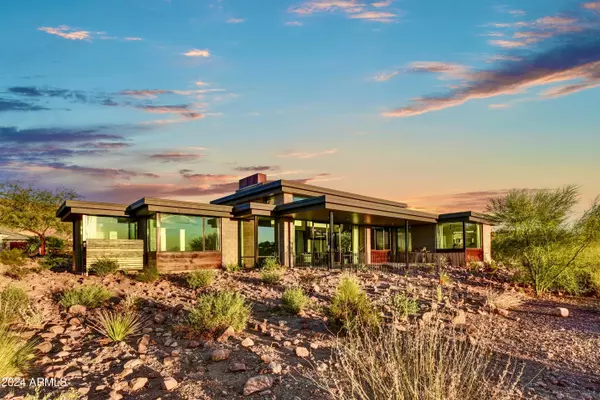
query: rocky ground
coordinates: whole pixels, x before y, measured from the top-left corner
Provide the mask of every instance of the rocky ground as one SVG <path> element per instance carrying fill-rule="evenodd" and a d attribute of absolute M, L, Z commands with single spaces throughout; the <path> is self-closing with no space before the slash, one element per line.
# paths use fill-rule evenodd
<path fill-rule="evenodd" d="M 339 271 L 295 269 L 287 271 L 281 284 L 269 286 L 262 283 L 258 272 L 219 272 L 215 281 L 208 290 L 233 290 L 242 294 L 253 304 L 252 318 L 245 331 L 237 334 L 226 332 L 215 340 L 190 336 L 179 327 L 186 310 L 192 306 L 201 290 L 189 290 L 182 276 L 164 277 L 156 283 L 142 283 L 121 274 L 104 278 L 46 271 L 29 275 L 17 282 L 5 277 L 0 278 L 0 288 L 10 284 L 26 289 L 37 309 L 45 312 L 43 325 L 24 327 L 23 336 L 37 338 L 40 342 L 35 376 L 63 378 L 68 386 L 44 391 L 61 392 L 72 386 L 87 399 L 233 399 L 240 398 L 295 399 L 319 399 L 328 397 L 306 377 L 313 371 L 329 368 L 329 360 L 335 337 L 327 328 L 325 309 L 341 276 Z M 451 281 L 443 287 L 443 301 L 437 302 L 438 277 L 431 268 L 416 268 L 401 273 L 385 271 L 357 272 L 363 287 L 375 303 L 385 310 L 391 296 L 397 292 L 410 293 L 419 299 L 421 311 L 415 318 L 427 317 L 432 307 L 440 310 L 465 332 L 478 326 L 493 331 L 495 351 L 511 356 L 514 363 L 525 366 L 520 389 L 524 398 L 575 399 L 600 399 L 600 303 L 599 299 L 537 298 L 526 295 L 526 302 L 517 309 L 503 314 L 491 313 L 485 306 L 485 293 L 491 288 L 503 291 L 517 291 L 511 284 L 479 272 L 468 272 L 462 269 L 449 269 Z M 140 298 L 139 310 L 147 320 L 143 334 L 120 344 L 107 344 L 89 325 L 94 311 L 79 309 L 64 310 L 56 302 L 58 292 L 83 283 L 102 284 L 115 295 L 110 301 L 113 307 L 128 295 Z M 312 299 L 311 308 L 297 317 L 280 310 L 280 295 L 287 286 L 301 286 Z M 14 399 L 33 391 L 30 387 L 12 388 L 0 387 L 0 395 Z M 569 309 L 568 317 L 558 316 L 558 307 Z"/>

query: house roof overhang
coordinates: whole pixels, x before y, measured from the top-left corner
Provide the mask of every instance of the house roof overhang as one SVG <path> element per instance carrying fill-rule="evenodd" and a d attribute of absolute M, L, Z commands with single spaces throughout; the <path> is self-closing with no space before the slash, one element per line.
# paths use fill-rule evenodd
<path fill-rule="evenodd" d="M 75 200 L 68 200 L 63 202 L 57 211 L 55 215 L 64 222 L 72 221 L 81 215 L 91 215 L 106 216 L 125 217 L 129 216 L 126 214 L 127 205 L 121 204 L 98 202 L 91 202 Z"/>
<path fill-rule="evenodd" d="M 280 180 L 251 186 L 239 190 L 230 195 L 211 201 L 212 204 L 227 204 L 248 202 L 259 197 L 266 197 L 281 193 L 290 193 L 310 197 L 317 197 L 325 195 L 332 198 L 362 201 L 376 204 L 402 208 L 407 208 L 407 203 L 398 202 L 331 189 L 306 184 L 294 181 L 286 180 Z"/>
<path fill-rule="evenodd" d="M 404 207 L 374 203 L 358 199 L 350 199 L 324 195 L 290 203 L 282 204 L 275 207 L 274 215 L 282 217 L 290 217 L 296 219 L 328 222 L 329 218 L 329 212 L 334 211 L 334 221 L 338 223 L 347 223 L 363 225 L 399 226 L 408 220 L 412 225 L 433 223 L 437 223 L 437 215 L 425 212 L 409 209 Z"/>
<path fill-rule="evenodd" d="M 495 225 L 495 223 L 488 218 L 483 214 L 471 211 L 466 211 L 462 212 L 459 212 L 440 214 L 438 220 L 440 223 L 445 222 L 466 222 L 479 223 L 489 225 Z"/>
<path fill-rule="evenodd" d="M 127 209 L 128 214 L 134 216 L 145 216 L 157 212 L 175 214 L 198 215 L 231 218 L 233 207 L 231 206 L 192 202 L 153 198 L 143 198 L 130 205 Z"/>
<path fill-rule="evenodd" d="M 276 206 L 271 204 L 258 203 L 252 202 L 237 205 L 233 207 L 233 215 L 237 218 L 244 218 L 252 216 L 264 216 L 271 217 L 273 212 Z"/>

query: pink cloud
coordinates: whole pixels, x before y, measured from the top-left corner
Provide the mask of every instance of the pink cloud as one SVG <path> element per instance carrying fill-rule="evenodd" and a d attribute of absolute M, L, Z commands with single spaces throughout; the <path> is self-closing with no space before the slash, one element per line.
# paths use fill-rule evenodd
<path fill-rule="evenodd" d="M 497 46 L 504 48 L 518 48 L 522 47 L 527 46 L 527 43 L 522 41 L 497 40 L 491 40 L 487 42 L 492 45 Z"/>
<path fill-rule="evenodd" d="M 329 155 L 334 154 L 338 152 L 338 149 L 331 149 L 319 152 L 314 152 L 310 153 L 306 152 L 291 152 L 278 155 L 277 156 L 277 157 L 282 158 L 289 158 L 306 159 L 313 158 L 325 155 Z"/>
<path fill-rule="evenodd" d="M 589 10 L 593 10 L 600 11 L 600 2 L 587 2 L 582 5 L 582 7 Z"/>
<path fill-rule="evenodd" d="M 371 3 L 372 6 L 376 8 L 384 8 L 389 6 L 392 4 L 392 0 L 385 0 L 383 1 L 375 2 Z"/>
<path fill-rule="evenodd" d="M 89 31 L 81 30 L 76 30 L 72 28 L 65 25 L 62 25 L 58 27 L 42 27 L 38 28 L 38 30 L 67 39 L 72 40 L 90 40 L 91 36 Z"/>
<path fill-rule="evenodd" d="M 388 12 L 368 11 L 360 13 L 351 15 L 350 18 L 355 19 L 362 19 L 380 22 L 392 22 L 394 17 L 396 17 L 396 14 Z"/>
<path fill-rule="evenodd" d="M 383 72 L 376 75 L 372 78 L 374 81 L 378 82 L 382 82 L 387 81 L 391 79 L 399 73 L 398 71 L 393 71 L 391 72 Z"/>
<path fill-rule="evenodd" d="M 209 50 L 203 49 L 205 50 L 199 49 L 192 49 L 183 54 L 184 56 L 191 57 L 210 57 L 210 53 Z"/>

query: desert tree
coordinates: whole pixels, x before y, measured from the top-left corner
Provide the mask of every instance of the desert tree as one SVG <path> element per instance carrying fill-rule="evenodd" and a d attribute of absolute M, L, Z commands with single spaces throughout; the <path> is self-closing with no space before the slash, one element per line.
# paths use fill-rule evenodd
<path fill-rule="evenodd" d="M 494 256 L 522 268 L 537 294 L 540 294 L 556 286 L 559 281 L 583 266 L 586 252 L 600 240 L 600 200 L 596 198 L 589 209 L 577 218 L 574 214 L 574 207 L 579 203 L 579 190 L 577 186 L 568 185 L 554 190 L 538 190 L 512 189 L 506 196 L 490 199 L 487 206 L 488 217 L 498 225 L 493 241 Z"/>
<path fill-rule="evenodd" d="M 61 222 L 56 216 L 56 212 L 61 203 L 66 200 L 76 199 L 80 197 L 76 192 L 65 188 L 59 188 L 52 190 L 40 188 L 30 184 L 28 185 L 18 181 L 8 181 L 0 184 L 0 225 L 10 228 L 33 233 L 40 239 L 40 255 L 46 255 L 46 240 L 49 235 L 55 233 L 69 233 L 71 225 Z"/>

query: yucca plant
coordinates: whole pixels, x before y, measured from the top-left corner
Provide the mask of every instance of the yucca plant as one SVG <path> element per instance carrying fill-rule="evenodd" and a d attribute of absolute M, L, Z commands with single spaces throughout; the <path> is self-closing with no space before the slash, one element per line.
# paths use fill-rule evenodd
<path fill-rule="evenodd" d="M 29 302 L 29 298 L 24 290 L 13 286 L 9 286 L 0 292 L 0 326 L 1 326 L 13 323 L 19 316 L 22 313 L 27 309 Z"/>
<path fill-rule="evenodd" d="M 139 334 L 143 328 L 144 322 L 139 316 L 138 314 L 130 310 L 124 312 L 112 311 L 101 311 L 96 321 L 91 322 L 92 327 L 98 332 L 109 339 L 113 342 L 121 342 L 130 336 Z"/>

